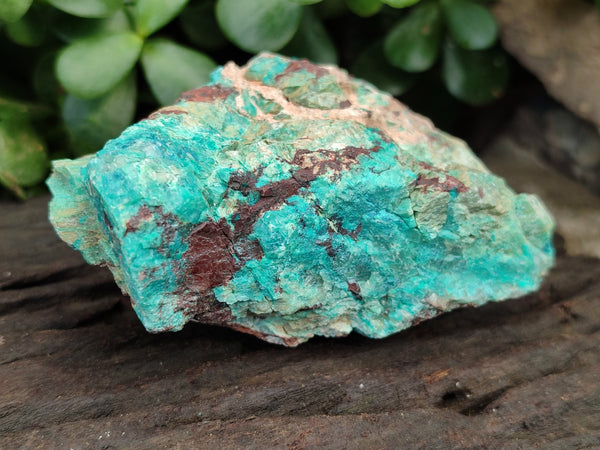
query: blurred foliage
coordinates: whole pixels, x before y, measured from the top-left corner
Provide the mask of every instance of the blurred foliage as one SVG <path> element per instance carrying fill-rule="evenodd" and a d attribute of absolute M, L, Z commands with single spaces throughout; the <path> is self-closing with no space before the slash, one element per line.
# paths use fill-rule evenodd
<path fill-rule="evenodd" d="M 497 26 L 484 0 L 0 0 L 0 56 L 4 64 L 0 76 L 0 184 L 20 198 L 33 194 L 47 175 L 50 158 L 73 157 L 96 151 L 135 120 L 143 117 L 160 105 L 173 103 L 180 93 L 206 83 L 212 70 L 229 59 L 243 64 L 251 55 L 264 50 L 310 59 L 318 63 L 340 64 L 354 74 L 397 96 L 402 95 L 421 80 L 439 79 L 453 97 L 471 105 L 485 105 L 502 95 L 508 80 L 507 57 L 497 45 Z M 447 102 L 441 95 L 432 101 Z M 440 95 L 436 87 L 430 95 Z"/>

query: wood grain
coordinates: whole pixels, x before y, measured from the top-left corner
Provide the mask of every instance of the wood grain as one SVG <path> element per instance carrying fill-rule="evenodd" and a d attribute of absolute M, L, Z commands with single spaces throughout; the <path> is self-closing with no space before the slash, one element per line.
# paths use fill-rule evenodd
<path fill-rule="evenodd" d="M 59 241 L 46 221 L 47 196 L 22 204 L 0 202 L 0 448 L 319 448 L 531 448 L 576 448 L 600 445 L 600 259 L 562 256 L 540 291 L 525 298 L 448 313 L 384 340 L 372 340 L 356 335 L 343 339 L 315 339 L 294 349 L 278 347 L 229 330 L 193 323 L 177 334 L 148 335 L 104 268 L 87 266 L 78 254 Z"/>

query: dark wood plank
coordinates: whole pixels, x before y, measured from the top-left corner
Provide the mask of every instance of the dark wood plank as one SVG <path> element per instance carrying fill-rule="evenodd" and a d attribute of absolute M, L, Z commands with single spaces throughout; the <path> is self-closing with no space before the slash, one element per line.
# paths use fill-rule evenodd
<path fill-rule="evenodd" d="M 600 445 L 600 259 L 561 256 L 540 292 L 521 299 L 451 312 L 384 340 L 372 340 L 356 335 L 343 339 L 315 339 L 295 349 L 277 347 L 232 331 L 193 323 L 179 333 L 153 335 L 146 333 L 105 268 L 87 266 L 78 254 L 59 241 L 46 221 L 46 197 L 24 204 L 0 203 L 0 448 L 157 448 L 163 446 L 189 448 L 397 448 L 402 447 L 469 448 L 575 448 Z"/>

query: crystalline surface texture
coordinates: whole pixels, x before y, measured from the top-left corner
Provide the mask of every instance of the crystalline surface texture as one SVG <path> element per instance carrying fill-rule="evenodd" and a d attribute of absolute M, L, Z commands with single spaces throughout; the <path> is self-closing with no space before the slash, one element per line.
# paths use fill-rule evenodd
<path fill-rule="evenodd" d="M 60 237 L 83 254 L 89 263 L 108 265 L 121 289 L 130 295 L 136 313 L 149 331 L 180 330 L 190 319 L 232 327 L 272 342 L 293 346 L 315 335 L 344 336 L 353 330 L 374 338 L 382 338 L 439 313 L 463 305 L 477 305 L 523 295 L 536 289 L 553 262 L 553 220 L 536 196 L 515 193 L 477 159 L 465 143 L 434 128 L 431 123 L 386 94 L 332 66 L 320 66 L 271 54 L 260 54 L 242 68 L 230 63 L 214 71 L 210 84 L 185 93 L 174 106 L 165 107 L 126 130 L 96 154 L 75 160 L 57 160 L 48 184 L 54 196 L 50 206 L 50 218 Z"/>

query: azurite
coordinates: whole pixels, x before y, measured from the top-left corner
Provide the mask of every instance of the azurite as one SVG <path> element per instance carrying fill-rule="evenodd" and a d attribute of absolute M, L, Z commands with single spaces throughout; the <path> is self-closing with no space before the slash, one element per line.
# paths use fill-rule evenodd
<path fill-rule="evenodd" d="M 242 68 L 231 63 L 213 72 L 211 84 L 183 94 L 177 105 L 163 108 L 130 128 L 96 154 L 75 160 L 54 161 L 54 173 L 47 182 L 54 195 L 49 216 L 61 238 L 83 253 L 88 263 L 108 265 L 120 287 L 131 296 L 133 307 L 148 331 L 178 330 L 191 320 L 228 326 L 291 347 L 315 335 L 342 336 L 354 330 L 371 337 L 382 338 L 427 318 L 462 305 L 476 305 L 522 295 L 536 289 L 553 262 L 552 219 L 537 197 L 512 192 L 503 180 L 490 173 L 463 142 L 434 128 L 431 123 L 386 94 L 336 68 L 262 53 Z"/>

